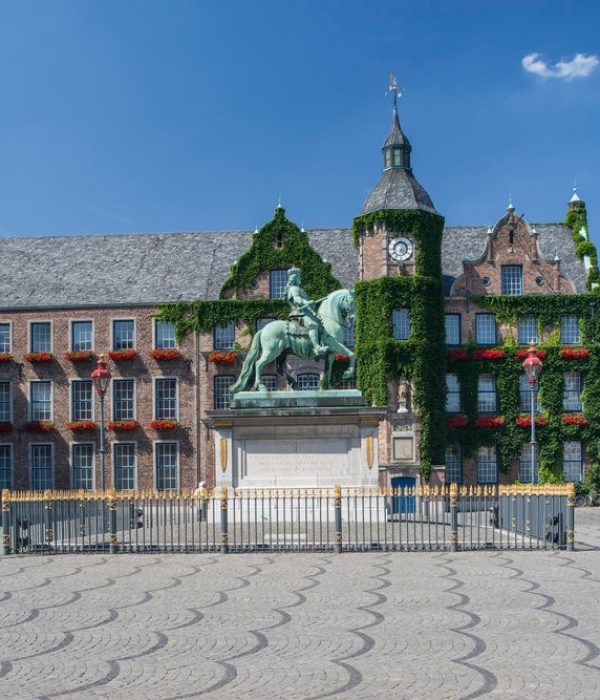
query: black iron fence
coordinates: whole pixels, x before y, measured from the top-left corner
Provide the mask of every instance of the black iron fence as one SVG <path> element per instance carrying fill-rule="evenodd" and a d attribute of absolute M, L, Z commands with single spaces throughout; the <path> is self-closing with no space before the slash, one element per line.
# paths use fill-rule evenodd
<path fill-rule="evenodd" d="M 164 492 L 147 491 L 101 492 L 78 491 L 2 492 L 3 553 L 120 552 L 164 552 L 383 551 L 510 549 L 574 549 L 574 486 L 570 485 L 462 487 L 454 484 L 449 486 L 388 489 L 256 489 L 238 490 L 231 489 Z"/>

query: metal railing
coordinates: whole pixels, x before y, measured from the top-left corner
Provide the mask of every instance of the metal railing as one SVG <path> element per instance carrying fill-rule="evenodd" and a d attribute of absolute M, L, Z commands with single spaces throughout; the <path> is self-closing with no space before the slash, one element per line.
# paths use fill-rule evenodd
<path fill-rule="evenodd" d="M 156 552 L 363 551 L 448 551 L 490 549 L 574 549 L 574 485 L 558 485 L 465 487 L 452 484 L 448 486 L 383 489 L 350 488 L 312 489 L 233 489 L 182 491 L 84 491 L 2 492 L 3 553 L 120 552 Z"/>

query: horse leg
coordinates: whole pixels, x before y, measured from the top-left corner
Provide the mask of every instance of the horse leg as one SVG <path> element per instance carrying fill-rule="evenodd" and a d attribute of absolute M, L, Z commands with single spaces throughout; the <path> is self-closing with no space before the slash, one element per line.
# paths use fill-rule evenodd
<path fill-rule="evenodd" d="M 343 374 L 343 379 L 349 379 L 354 376 L 356 361 L 356 356 L 353 352 L 340 342 L 333 338 L 331 338 L 329 344 L 334 353 L 343 354 L 349 358 L 349 367 Z"/>
<path fill-rule="evenodd" d="M 325 360 L 323 377 L 324 379 L 324 387 L 327 391 L 333 387 L 331 382 L 333 363 L 333 356 L 329 351 L 326 355 Z"/>

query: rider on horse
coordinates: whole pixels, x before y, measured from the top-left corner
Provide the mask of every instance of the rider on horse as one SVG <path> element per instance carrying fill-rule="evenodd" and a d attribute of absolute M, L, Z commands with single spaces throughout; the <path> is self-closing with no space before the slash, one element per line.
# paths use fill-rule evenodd
<path fill-rule="evenodd" d="M 288 280 L 284 292 L 284 297 L 291 307 L 290 319 L 297 320 L 299 324 L 307 329 L 311 341 L 313 345 L 315 354 L 317 357 L 325 355 L 328 349 L 327 345 L 321 345 L 320 340 L 325 334 L 324 328 L 313 307 L 317 302 L 311 301 L 306 293 L 301 286 L 301 269 L 293 267 L 288 270 Z"/>

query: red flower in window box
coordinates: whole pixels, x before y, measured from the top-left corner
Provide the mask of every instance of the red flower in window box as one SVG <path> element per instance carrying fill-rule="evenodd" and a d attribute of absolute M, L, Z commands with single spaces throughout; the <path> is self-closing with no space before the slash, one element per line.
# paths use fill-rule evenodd
<path fill-rule="evenodd" d="M 349 357 L 343 354 L 339 353 L 338 352 L 335 356 L 335 360 L 341 362 L 349 362 Z"/>
<path fill-rule="evenodd" d="M 518 416 L 515 420 L 516 426 L 523 428 L 527 428 L 531 426 L 531 416 L 527 414 L 523 414 Z M 536 426 L 543 427 L 548 425 L 548 417 L 541 415 L 540 416 L 536 416 L 535 421 Z"/>
<path fill-rule="evenodd" d="M 447 352 L 447 356 L 449 360 L 464 361 L 468 359 L 468 353 L 465 349 L 452 348 L 448 348 Z"/>
<path fill-rule="evenodd" d="M 150 428 L 154 430 L 160 431 L 173 430 L 177 429 L 179 425 L 177 420 L 171 419 L 155 419 L 150 422 Z"/>
<path fill-rule="evenodd" d="M 26 354 L 24 359 L 29 362 L 34 363 L 44 363 L 51 362 L 55 359 L 53 354 L 49 352 L 31 352 Z"/>
<path fill-rule="evenodd" d="M 108 355 L 113 361 L 134 360 L 137 356 L 137 351 L 133 349 L 128 349 L 124 350 L 109 351 Z"/>
<path fill-rule="evenodd" d="M 495 348 L 489 348 L 485 349 L 478 349 L 474 350 L 472 356 L 474 360 L 499 360 L 505 358 L 505 352 L 503 349 Z"/>
<path fill-rule="evenodd" d="M 578 414 L 562 414 L 561 421 L 562 425 L 568 425 L 587 426 L 588 422 L 584 415 Z"/>
<path fill-rule="evenodd" d="M 467 416 L 461 415 L 455 415 L 457 416 L 452 416 L 448 418 L 447 422 L 448 428 L 455 429 L 459 428 L 463 428 L 467 426 L 469 421 Z"/>
<path fill-rule="evenodd" d="M 209 354 L 208 360 L 209 362 L 219 364 L 231 364 L 235 363 L 236 359 L 236 353 L 232 351 L 227 352 L 219 351 L 214 351 Z"/>
<path fill-rule="evenodd" d="M 11 353 L 3 352 L 1 353 L 0 354 L 0 362 L 9 362 L 13 360 L 13 356 Z"/>
<path fill-rule="evenodd" d="M 13 424 L 8 422 L 2 422 L 4 423 L 0 423 L 0 433 L 7 433 L 12 431 L 13 429 Z"/>
<path fill-rule="evenodd" d="M 529 357 L 530 350 L 525 348 L 519 348 L 515 353 L 515 357 L 519 359 L 524 359 Z M 535 354 L 539 359 L 544 359 L 547 355 L 547 351 L 542 349 L 536 349 Z"/>
<path fill-rule="evenodd" d="M 560 353 L 561 359 L 571 359 L 576 360 L 585 359 L 589 357 L 589 350 L 585 348 L 579 347 L 562 347 Z"/>
<path fill-rule="evenodd" d="M 75 421 L 67 422 L 66 427 L 67 429 L 75 432 L 79 432 L 94 431 L 97 426 L 96 422 L 91 420 L 81 420 Z"/>
<path fill-rule="evenodd" d="M 498 416 L 480 416 L 475 419 L 475 426 L 479 428 L 491 428 L 500 427 L 504 426 L 505 422 L 504 417 Z"/>
<path fill-rule="evenodd" d="M 65 360 L 73 362 L 92 361 L 96 359 L 96 354 L 91 351 L 70 351 L 64 354 Z"/>
<path fill-rule="evenodd" d="M 134 430 L 139 427 L 139 422 L 136 420 L 125 420 L 121 421 L 109 421 L 107 425 L 109 430 L 118 431 L 129 431 Z"/>
<path fill-rule="evenodd" d="M 54 427 L 54 423 L 51 421 L 38 420 L 25 423 L 25 430 L 33 432 L 48 432 L 52 431 Z"/>
<path fill-rule="evenodd" d="M 181 358 L 181 353 L 178 349 L 170 348 L 158 348 L 150 351 L 149 353 L 149 357 L 155 360 L 160 361 L 165 361 L 176 360 Z"/>

